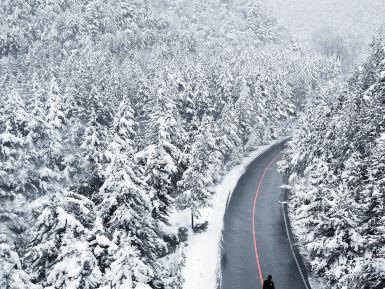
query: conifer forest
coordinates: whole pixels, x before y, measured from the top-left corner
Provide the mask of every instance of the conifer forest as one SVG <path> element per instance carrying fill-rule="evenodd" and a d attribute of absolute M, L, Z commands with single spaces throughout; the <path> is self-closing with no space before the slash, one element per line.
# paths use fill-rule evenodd
<path fill-rule="evenodd" d="M 330 0 L 320 1 L 290 0 L 0 0 L 0 289 L 227 289 L 221 266 L 193 266 L 192 257 L 205 258 L 198 249 L 212 243 L 219 253 L 225 246 L 218 243 L 223 224 L 213 223 L 205 212 L 220 216 L 229 213 L 234 196 L 224 184 L 231 171 L 238 167 L 260 147 L 280 142 L 286 143 L 277 166 L 283 179 L 280 185 L 288 193 L 287 208 L 293 239 L 312 289 L 385 289 L 385 6 L 383 0 Z M 217 283 L 189 286 L 196 278 L 195 270 L 206 270 Z M 279 271 L 273 274 L 276 288 L 295 289 L 279 282 Z M 221 197 L 229 207 L 218 205 Z M 228 259 L 225 266 L 238 266 Z M 214 259 L 224 252 L 206 256 Z M 246 242 L 252 248 L 252 235 Z"/>

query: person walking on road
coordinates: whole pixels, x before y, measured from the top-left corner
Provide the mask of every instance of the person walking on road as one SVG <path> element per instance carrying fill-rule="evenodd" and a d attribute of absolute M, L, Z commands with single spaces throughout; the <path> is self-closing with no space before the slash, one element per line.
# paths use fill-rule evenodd
<path fill-rule="evenodd" d="M 263 285 L 263 289 L 275 289 L 274 282 L 272 280 L 272 276 L 270 275 L 269 274 L 267 280 L 264 281 Z"/>

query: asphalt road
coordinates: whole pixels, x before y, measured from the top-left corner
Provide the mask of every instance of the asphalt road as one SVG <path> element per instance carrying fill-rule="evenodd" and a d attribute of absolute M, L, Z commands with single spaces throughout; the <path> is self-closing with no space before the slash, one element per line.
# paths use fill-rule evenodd
<path fill-rule="evenodd" d="M 282 177 L 277 171 L 277 162 L 280 158 L 280 154 L 285 144 L 278 144 L 253 161 L 246 170 L 245 174 L 241 177 L 233 193 L 225 214 L 223 236 L 222 271 L 221 289 L 243 289 L 262 288 L 262 280 L 271 273 L 276 289 L 306 289 L 307 278 L 304 274 L 303 278 L 298 267 L 304 268 L 300 257 L 295 258 L 291 246 L 286 229 L 282 203 L 283 193 L 279 186 L 282 184 Z"/>

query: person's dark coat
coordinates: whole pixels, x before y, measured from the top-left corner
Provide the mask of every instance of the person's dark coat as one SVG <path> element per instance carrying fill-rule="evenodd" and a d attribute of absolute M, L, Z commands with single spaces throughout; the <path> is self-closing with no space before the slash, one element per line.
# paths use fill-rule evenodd
<path fill-rule="evenodd" d="M 270 280 L 265 280 L 263 285 L 263 289 L 275 289 L 274 282 Z"/>

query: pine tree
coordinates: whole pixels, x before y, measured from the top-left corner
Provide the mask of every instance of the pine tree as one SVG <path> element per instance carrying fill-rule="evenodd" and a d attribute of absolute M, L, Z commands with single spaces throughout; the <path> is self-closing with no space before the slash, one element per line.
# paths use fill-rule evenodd
<path fill-rule="evenodd" d="M 178 207 L 181 209 L 191 209 L 193 219 L 194 216 L 200 216 L 199 210 L 208 206 L 210 203 L 213 193 L 212 188 L 213 190 L 214 181 L 213 176 L 215 176 L 214 168 L 217 168 L 218 164 L 219 163 L 211 162 L 213 154 L 215 157 L 216 144 L 210 128 L 211 124 L 210 119 L 205 118 L 197 132 L 195 137 L 192 138 L 193 143 L 189 152 L 187 168 L 178 184 L 178 189 L 180 193 L 177 200 Z"/>
<path fill-rule="evenodd" d="M 1 287 L 8 288 L 33 288 L 28 276 L 23 270 L 21 259 L 19 253 L 22 252 L 24 234 L 27 229 L 27 220 L 26 199 L 27 195 L 26 188 L 29 184 L 29 172 L 34 169 L 28 157 L 28 140 L 27 142 L 28 131 L 27 124 L 29 119 L 29 115 L 26 111 L 25 103 L 18 90 L 14 89 L 10 92 L 0 111 L 1 124 L 0 129 L 0 201 L 2 205 L 0 209 L 0 261 L 1 265 L 0 282 Z"/>
<path fill-rule="evenodd" d="M 28 181 L 28 169 L 30 169 L 30 165 L 25 157 L 27 150 L 27 142 L 26 138 L 28 134 L 27 124 L 29 119 L 29 115 L 26 111 L 25 103 L 17 90 L 12 90 L 4 104 L 4 106 L 1 110 L 1 126 L 0 143 L 1 147 L 0 155 L 2 160 L 0 167 L 1 172 L 0 176 L 2 196 L 11 198 L 16 193 L 22 193 L 26 184 Z"/>
<path fill-rule="evenodd" d="M 40 289 L 41 287 L 37 285 L 32 284 L 29 275 L 23 270 L 22 263 L 20 256 L 17 252 L 15 246 L 12 242 L 12 240 L 9 240 L 10 236 L 7 232 L 6 228 L 6 234 L 0 224 L 0 284 L 1 288 L 8 289 Z"/>
<path fill-rule="evenodd" d="M 42 117 L 44 126 L 41 130 L 45 136 L 44 143 L 41 144 L 39 156 L 42 158 L 42 163 L 39 169 L 40 184 L 40 188 L 45 192 L 52 190 L 56 191 L 58 187 L 62 187 L 65 176 L 63 172 L 65 170 L 64 163 L 65 153 L 63 145 L 66 126 L 65 125 L 66 120 L 65 109 L 57 81 L 52 76 L 47 93 L 47 114 Z M 36 141 L 40 141 L 38 138 Z"/>
<path fill-rule="evenodd" d="M 265 42 L 277 41 L 281 40 L 282 36 L 280 31 L 282 28 L 277 25 L 276 20 L 272 16 L 267 13 L 267 9 L 263 6 L 261 0 L 251 0 L 248 4 L 247 23 L 249 28 L 260 42 L 264 43 Z"/>
<path fill-rule="evenodd" d="M 80 155 L 83 160 L 79 165 L 81 171 L 79 173 L 86 179 L 82 181 L 88 185 L 82 188 L 82 193 L 91 197 L 93 192 L 97 192 L 103 183 L 102 171 L 105 165 L 105 157 L 102 155 L 106 147 L 108 123 L 103 123 L 103 113 L 109 114 L 104 111 L 101 96 L 95 87 L 93 87 L 86 103 L 90 107 L 85 109 L 90 113 L 87 115 L 85 127 L 80 146 Z"/>
<path fill-rule="evenodd" d="M 219 140 L 220 150 L 223 156 L 224 162 L 226 163 L 232 159 L 236 159 L 243 153 L 243 149 L 242 140 L 240 136 L 239 129 L 239 122 L 238 115 L 232 109 L 232 105 L 226 105 L 222 113 L 221 121 L 220 125 L 222 129 L 220 129 L 223 133 Z"/>
<path fill-rule="evenodd" d="M 250 136 L 254 127 L 255 120 L 258 120 L 258 117 L 255 115 L 260 115 L 255 103 L 258 101 L 257 95 L 252 95 L 252 92 L 246 79 L 242 79 L 240 82 L 239 92 L 239 96 L 235 104 L 235 112 L 239 121 L 239 134 L 242 141 L 244 145 Z"/>
<path fill-rule="evenodd" d="M 149 266 L 143 264 L 155 261 L 160 251 L 166 250 L 166 248 L 161 248 L 158 239 L 156 223 L 151 214 L 153 193 L 144 181 L 144 177 L 140 169 L 134 161 L 134 142 L 136 125 L 133 113 L 128 101 L 124 99 L 121 103 L 114 124 L 112 141 L 108 153 L 111 157 L 110 163 L 105 173 L 105 181 L 99 192 L 101 202 L 98 207 L 98 212 L 102 218 L 107 231 L 118 248 L 114 255 L 114 260 L 111 264 L 107 283 L 113 288 L 122 288 L 126 286 L 131 286 L 136 282 L 148 283 L 154 276 Z"/>
<path fill-rule="evenodd" d="M 86 198 L 77 194 L 67 191 L 59 191 L 50 194 L 37 200 L 34 205 L 35 210 L 39 215 L 32 231 L 32 240 L 28 247 L 28 251 L 26 255 L 26 261 L 30 275 L 32 276 L 34 282 L 49 288 L 61 288 L 65 287 L 78 288 L 97 288 L 101 281 L 102 275 L 100 270 L 90 242 L 91 238 L 91 232 L 94 222 L 94 217 L 93 204 Z"/>
<path fill-rule="evenodd" d="M 180 144 L 184 142 L 179 139 L 184 137 L 183 129 L 178 121 L 178 114 L 172 97 L 169 93 L 173 93 L 163 79 L 159 85 L 151 102 L 148 103 L 148 111 L 150 114 L 147 125 L 148 133 L 146 138 L 148 145 L 141 151 L 135 155 L 144 170 L 144 174 L 147 175 L 146 182 L 155 193 L 153 200 L 153 205 L 152 214 L 155 220 L 166 223 L 170 209 L 174 201 L 175 194 L 172 192 L 178 176 L 178 161 L 181 155 Z"/>
<path fill-rule="evenodd" d="M 138 257 L 140 253 L 130 245 L 130 239 L 125 231 L 121 234 L 115 236 L 118 247 L 114 255 L 114 259 L 106 273 L 105 281 L 106 285 L 102 288 L 115 289 L 137 288 L 137 284 L 147 284 L 153 279 L 153 270 Z"/>

